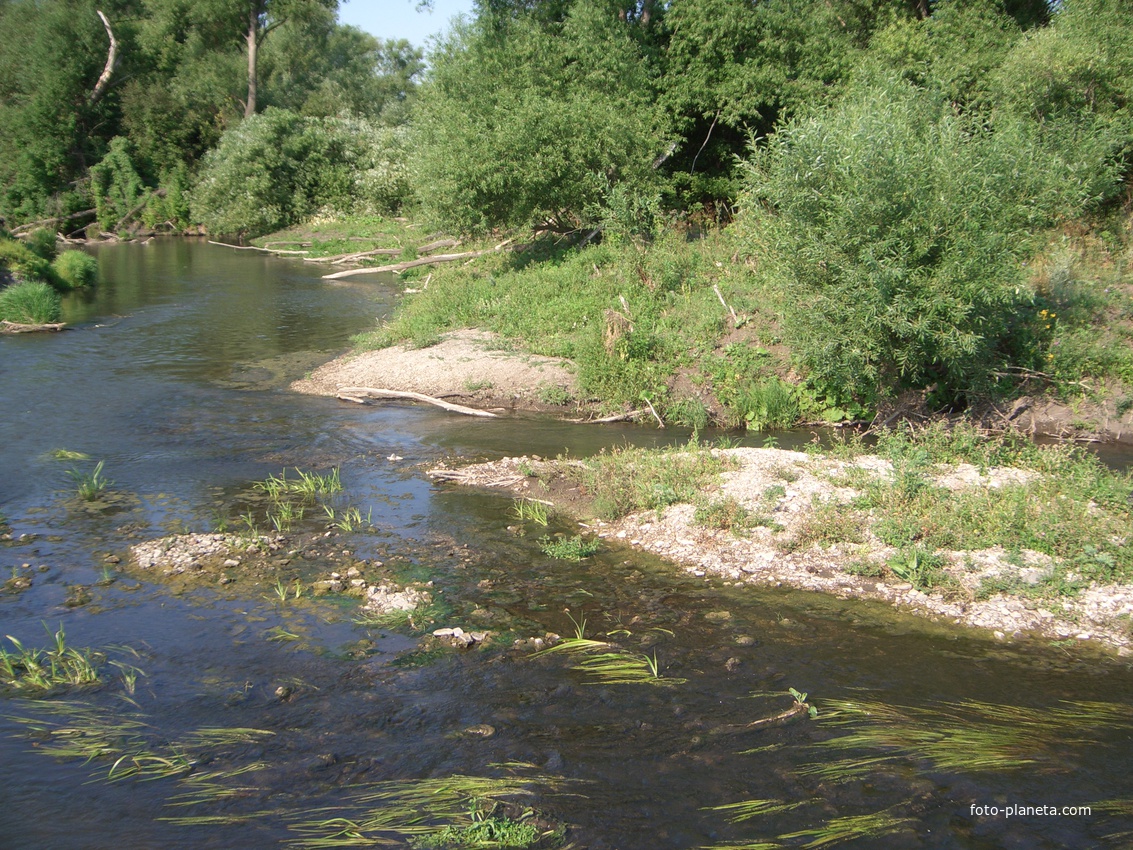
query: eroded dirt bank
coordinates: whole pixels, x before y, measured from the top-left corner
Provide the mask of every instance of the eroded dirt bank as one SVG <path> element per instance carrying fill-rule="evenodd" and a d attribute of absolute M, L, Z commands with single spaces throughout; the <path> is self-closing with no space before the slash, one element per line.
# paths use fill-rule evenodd
<path fill-rule="evenodd" d="M 722 474 L 718 485 L 701 493 L 704 501 L 732 498 L 750 510 L 768 516 L 773 522 L 736 533 L 696 524 L 693 503 L 672 504 L 662 510 L 634 513 L 616 521 L 588 520 L 588 496 L 564 474 L 563 462 L 518 456 L 461 467 L 429 470 L 434 479 L 469 486 L 500 489 L 553 504 L 557 509 L 579 517 L 582 531 L 661 555 L 696 575 L 714 575 L 739 585 L 787 586 L 831 593 L 840 597 L 882 600 L 923 615 L 991 631 L 1004 641 L 1030 634 L 1056 640 L 1091 640 L 1116 649 L 1121 655 L 1131 655 L 1130 620 L 1133 616 L 1133 585 L 1091 584 L 1075 596 L 989 591 L 988 586 L 1007 584 L 1037 590 L 1055 571 L 1051 557 L 1028 549 L 1012 557 L 1000 547 L 973 551 L 943 551 L 945 580 L 939 588 L 918 588 L 884 568 L 898 550 L 881 542 L 867 526 L 860 529 L 863 543 L 800 544 L 800 533 L 811 523 L 819 506 L 830 500 L 849 502 L 859 491 L 843 482 L 856 476 L 893 476 L 891 463 L 872 455 L 846 461 L 779 449 L 736 448 L 712 450 L 731 459 L 736 468 Z M 995 488 L 1022 482 L 1035 473 L 998 467 L 983 472 L 969 464 L 938 469 L 934 484 L 950 489 Z"/>

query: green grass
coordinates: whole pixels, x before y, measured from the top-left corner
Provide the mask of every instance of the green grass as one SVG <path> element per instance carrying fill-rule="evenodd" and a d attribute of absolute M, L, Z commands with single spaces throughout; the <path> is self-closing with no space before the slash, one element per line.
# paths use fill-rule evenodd
<path fill-rule="evenodd" d="M 100 460 L 91 471 L 85 472 L 76 468 L 68 469 L 68 474 L 76 484 L 77 494 L 81 500 L 89 502 L 95 501 L 100 497 L 112 486 L 114 482 L 106 478 L 103 474 L 104 461 Z"/>
<path fill-rule="evenodd" d="M 715 481 L 720 473 L 729 468 L 730 462 L 695 442 L 685 446 L 659 450 L 617 448 L 578 462 L 565 462 L 565 458 L 559 458 L 559 469 L 570 479 L 576 482 L 593 501 L 594 511 L 603 518 L 614 519 L 642 510 L 659 510 L 671 504 L 694 501 L 699 489 Z"/>
<path fill-rule="evenodd" d="M 278 476 L 273 475 L 264 480 L 253 485 L 255 489 L 263 492 L 274 501 L 281 501 L 288 498 L 295 498 L 311 504 L 322 497 L 333 495 L 342 491 L 342 487 L 339 468 L 335 468 L 323 475 L 295 468 L 298 478 L 288 479 L 286 469 Z"/>
<path fill-rule="evenodd" d="M 99 669 L 106 660 L 105 654 L 94 650 L 67 646 L 64 629 L 61 624 L 54 634 L 48 631 L 52 638 L 52 645 L 49 649 L 27 648 L 15 637 L 7 634 L 6 639 L 15 649 L 10 650 L 0 646 L 0 685 L 27 694 L 44 694 L 60 688 L 94 685 L 101 681 Z"/>
<path fill-rule="evenodd" d="M 601 685 L 628 684 L 645 684 L 671 686 L 685 683 L 685 679 L 665 677 L 660 674 L 660 668 L 656 653 L 651 656 L 621 648 L 614 643 L 586 638 L 584 634 L 586 625 L 585 617 L 577 621 L 572 618 L 575 627 L 575 635 L 561 640 L 556 644 L 534 653 L 531 657 L 566 656 L 571 659 L 571 668 L 582 673 L 587 677 L 586 684 Z"/>
<path fill-rule="evenodd" d="M 525 498 L 518 498 L 513 501 L 513 513 L 518 520 L 522 522 L 529 521 L 541 526 L 546 526 L 548 522 L 548 505 L 542 501 Z"/>
<path fill-rule="evenodd" d="M 531 798 L 540 792 L 561 792 L 573 784 L 557 777 L 531 773 L 527 765 L 503 765 L 511 773 L 528 774 L 497 777 L 458 775 L 438 778 L 386 781 L 347 795 L 348 806 L 334 817 L 328 809 L 307 813 L 290 825 L 296 836 L 288 846 L 303 848 L 368 847 L 378 844 L 409 843 L 422 847 L 484 847 L 503 846 L 520 847 L 553 846 L 562 835 L 561 829 L 542 829 L 535 833 L 515 828 L 521 821 L 515 819 L 505 828 L 499 815 L 505 802 Z M 514 838 L 524 835 L 532 840 L 525 844 L 460 844 L 453 841 L 475 838 L 483 841 L 489 832 Z M 477 826 L 490 819 L 497 821 L 489 826 Z M 449 844 L 437 843 L 442 836 Z"/>
<path fill-rule="evenodd" d="M 92 256 L 81 251 L 69 250 L 62 253 L 51 263 L 62 288 L 68 289 L 83 288 L 94 285 L 97 281 L 98 275 L 98 261 Z"/>
<path fill-rule="evenodd" d="M 275 734 L 269 731 L 249 728 L 225 728 L 207 727 L 190 732 L 177 740 L 164 740 L 140 713 L 129 714 L 74 702 L 36 703 L 36 715 L 14 718 L 36 739 L 36 752 L 56 758 L 82 761 L 91 764 L 97 775 L 107 781 L 136 780 L 157 780 L 187 777 L 196 765 L 209 762 L 216 753 L 234 746 L 261 743 Z M 213 772 L 214 779 L 222 774 Z"/>
<path fill-rule="evenodd" d="M 584 540 L 579 534 L 572 537 L 560 537 L 552 538 L 545 534 L 539 541 L 541 550 L 548 556 L 563 560 L 580 561 L 598 552 L 601 543 L 596 539 Z"/>
<path fill-rule="evenodd" d="M 901 707 L 873 701 L 831 701 L 824 704 L 823 721 L 833 727 L 849 729 L 848 734 L 836 736 L 814 746 L 827 757 L 800 769 L 801 774 L 827 780 L 859 779 L 888 764 L 921 764 L 943 772 L 993 772 L 1026 770 L 1065 771 L 1064 746 L 1094 741 L 1103 729 L 1133 729 L 1133 719 L 1126 708 L 1115 703 L 1091 702 L 1067 702 L 1045 709 L 987 703 L 971 700 L 953 704 L 924 707 Z M 839 758 L 837 754 L 847 752 L 857 754 Z"/>
<path fill-rule="evenodd" d="M 45 324 L 59 322 L 62 311 L 61 301 L 57 292 L 46 283 L 35 281 L 25 281 L 14 284 L 0 291 L 0 320 L 21 324 Z"/>
<path fill-rule="evenodd" d="M 1071 587 L 1065 577 L 1072 572 L 1080 582 L 1133 582 L 1133 544 L 1127 532 L 1133 520 L 1133 473 L 1110 470 L 1085 448 L 1068 444 L 1040 446 L 1020 436 L 987 436 L 968 426 L 949 428 L 939 424 L 926 429 L 899 429 L 883 432 L 874 448 L 852 441 L 839 446 L 836 453 L 845 459 L 872 452 L 894 463 L 892 478 L 861 476 L 853 482 L 862 495 L 848 504 L 817 505 L 788 547 L 844 542 L 861 543 L 867 526 L 884 543 L 901 550 L 889 563 L 890 572 L 919 586 L 932 587 L 944 580 L 937 550 L 976 550 L 999 546 L 1010 552 L 1033 551 L 1052 557 L 1056 566 L 1045 586 L 1056 595 Z M 973 486 L 952 491 L 931 481 L 940 464 L 955 464 L 965 462 L 983 469 L 1009 466 L 1032 473 L 1030 480 L 996 487 Z"/>

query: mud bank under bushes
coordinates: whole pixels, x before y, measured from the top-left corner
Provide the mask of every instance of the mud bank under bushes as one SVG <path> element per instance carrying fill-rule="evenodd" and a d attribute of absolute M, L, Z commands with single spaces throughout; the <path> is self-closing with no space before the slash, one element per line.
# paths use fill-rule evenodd
<path fill-rule="evenodd" d="M 696 576 L 713 576 L 740 585 L 785 586 L 830 593 L 839 597 L 879 600 L 922 615 L 991 631 L 1000 641 L 1035 636 L 1058 641 L 1092 641 L 1126 655 L 1133 654 L 1133 584 L 1087 580 L 1063 560 L 1037 551 L 993 546 L 976 549 L 944 549 L 916 554 L 885 543 L 877 536 L 883 516 L 873 513 L 852 518 L 831 512 L 831 506 L 850 506 L 874 482 L 891 483 L 900 473 L 890 461 L 870 454 L 849 459 L 774 449 L 702 449 L 732 466 L 691 500 L 637 512 L 613 520 L 593 519 L 594 499 L 572 471 L 585 461 L 514 457 L 456 468 L 429 470 L 434 479 L 469 486 L 502 489 L 521 497 L 541 500 L 579 518 L 582 531 L 664 556 Z M 959 464 L 935 466 L 925 484 L 955 494 L 979 494 L 1024 487 L 1041 479 L 1038 471 Z M 711 527 L 712 507 L 723 505 L 754 520 L 742 528 Z M 842 522 L 855 522 L 854 527 L 836 527 Z M 1115 543 L 1130 546 L 1128 538 Z"/>

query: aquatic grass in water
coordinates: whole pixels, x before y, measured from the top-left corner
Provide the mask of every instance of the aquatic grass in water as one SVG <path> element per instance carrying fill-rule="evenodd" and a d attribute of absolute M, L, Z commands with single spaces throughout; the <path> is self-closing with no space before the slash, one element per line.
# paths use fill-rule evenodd
<path fill-rule="evenodd" d="M 54 646 L 49 649 L 26 648 L 21 642 L 11 635 L 6 635 L 6 639 L 15 647 L 14 651 L 0 647 L 0 684 L 19 691 L 48 692 L 60 687 L 96 684 L 100 681 L 99 668 L 106 659 L 104 654 L 90 649 L 80 649 L 67 646 L 64 629 L 61 624 L 53 636 Z"/>
<path fill-rule="evenodd" d="M 428 840 L 446 832 L 449 836 L 472 829 L 486 806 L 498 801 L 533 797 L 538 791 L 560 793 L 576 783 L 557 777 L 534 774 L 524 777 L 517 776 L 498 778 L 461 775 L 431 779 L 386 781 L 350 795 L 348 808 L 339 815 L 295 822 L 290 826 L 300 837 L 288 842 L 290 846 L 304 848 L 360 847 L 408 841 L 423 846 L 438 846 L 435 841 L 428 844 Z M 310 815 L 327 815 L 333 810 L 321 809 L 306 813 Z M 512 769 L 529 770 L 529 765 L 503 765 Z M 536 837 L 536 842 L 543 839 L 542 833 Z"/>
<path fill-rule="evenodd" d="M 36 740 L 36 751 L 59 759 L 77 759 L 88 763 L 109 764 L 104 777 L 108 782 L 132 778 L 143 780 L 167 779 L 188 774 L 210 750 L 263 741 L 275 734 L 269 731 L 247 728 L 226 728 L 206 727 L 189 733 L 177 742 L 160 741 L 155 731 L 140 713 L 122 714 L 84 703 L 33 703 L 35 716 L 14 717 Z"/>
<path fill-rule="evenodd" d="M 949 772 L 975 772 L 1027 769 L 1064 770 L 1058 747 L 1065 745 L 1091 743 L 1090 730 L 1109 728 L 1133 728 L 1133 716 L 1125 706 L 1095 702 L 1067 702 L 1055 708 L 1039 709 L 966 701 L 947 706 L 927 708 L 903 707 L 868 701 L 833 701 L 823 720 L 833 725 L 854 727 L 852 732 L 814 745 L 823 750 L 867 750 L 873 754 L 805 765 L 799 773 L 824 779 L 862 778 L 883 764 L 904 761 L 926 761 L 937 770 Z"/>
<path fill-rule="evenodd" d="M 100 460 L 91 472 L 84 472 L 76 468 L 68 469 L 68 475 L 77 483 L 77 495 L 84 501 L 96 501 L 114 482 L 103 476 L 104 461 Z"/>
<path fill-rule="evenodd" d="M 563 560 L 580 561 L 596 553 L 601 548 L 598 540 L 584 540 L 579 534 L 571 537 L 552 538 L 544 534 L 539 540 L 541 550 L 548 556 Z"/>
<path fill-rule="evenodd" d="M 546 526 L 548 522 L 548 505 L 542 501 L 526 498 L 518 498 L 513 501 L 513 513 L 519 521 L 531 521 L 541 526 Z"/>
<path fill-rule="evenodd" d="M 297 468 L 298 479 L 288 479 L 285 470 L 278 476 L 270 476 L 264 481 L 255 483 L 254 488 L 265 493 L 274 501 L 280 501 L 289 497 L 295 497 L 312 504 L 319 498 L 339 493 L 343 489 L 340 477 L 340 470 L 336 467 L 325 475 L 307 472 Z"/>
<path fill-rule="evenodd" d="M 553 645 L 534 653 L 531 657 L 542 657 L 550 655 L 561 654 L 577 658 L 570 667 L 590 677 L 586 684 L 608 685 L 617 684 L 648 684 L 668 686 L 683 684 L 686 679 L 661 677 L 656 653 L 651 657 L 638 652 L 621 649 L 612 643 L 585 638 L 584 633 L 586 621 L 584 617 L 575 622 L 576 634 L 571 638 L 565 638 Z"/>

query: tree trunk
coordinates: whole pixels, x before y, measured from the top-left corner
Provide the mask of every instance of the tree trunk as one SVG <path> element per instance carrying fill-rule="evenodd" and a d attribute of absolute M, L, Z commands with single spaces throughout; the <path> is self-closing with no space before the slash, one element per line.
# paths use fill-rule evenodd
<path fill-rule="evenodd" d="M 250 4 L 248 30 L 246 35 L 248 59 L 248 94 L 245 106 L 245 118 L 251 117 L 256 111 L 257 83 L 257 54 L 259 31 L 259 19 L 258 4 Z"/>
<path fill-rule="evenodd" d="M 108 35 L 110 43 L 107 59 L 103 70 L 89 98 L 89 102 L 92 106 L 102 97 L 109 83 L 117 62 L 117 55 L 118 45 L 113 33 L 109 20 L 103 12 L 99 10 L 97 14 L 101 20 Z"/>

